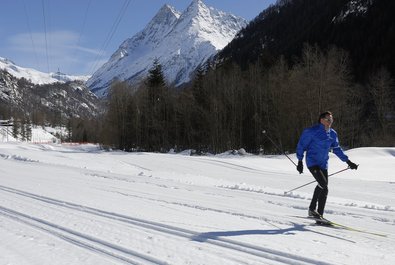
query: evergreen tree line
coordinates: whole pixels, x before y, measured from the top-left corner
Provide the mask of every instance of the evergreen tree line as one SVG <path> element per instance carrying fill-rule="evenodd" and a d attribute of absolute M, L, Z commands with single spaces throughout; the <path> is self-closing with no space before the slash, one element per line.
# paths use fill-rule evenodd
<path fill-rule="evenodd" d="M 10 125 L 0 125 L 4 135 L 8 134 L 16 139 L 24 141 L 32 141 L 32 126 L 62 127 L 66 128 L 67 134 L 65 135 L 57 134 L 54 136 L 58 138 L 62 141 L 71 142 L 100 142 L 99 135 L 96 128 L 100 127 L 98 120 L 93 119 L 70 117 L 64 117 L 56 111 L 50 115 L 39 111 L 25 112 L 22 110 L 10 109 L 6 104 L 0 103 L 0 119 L 4 120 L 8 120 Z"/>
<path fill-rule="evenodd" d="M 233 64 L 226 64 L 213 69 L 207 66 L 199 68 L 193 81 L 183 89 L 175 89 L 166 84 L 160 64 L 156 60 L 144 85 L 132 86 L 125 82 L 115 82 L 110 90 L 106 112 L 99 122 L 100 130 L 95 131 L 95 138 L 104 145 L 124 150 L 167 151 L 172 148 L 177 150 L 194 149 L 198 152 L 210 152 L 217 153 L 233 149 L 245 148 L 247 151 L 256 153 L 260 150 L 270 153 L 276 150 L 262 133 L 263 129 L 284 150 L 293 152 L 303 129 L 317 122 L 318 115 L 325 110 L 333 111 L 335 119 L 334 128 L 339 133 L 342 146 L 352 148 L 363 146 L 393 146 L 395 137 L 394 83 L 393 79 L 385 67 L 371 74 L 366 85 L 354 82 L 347 53 L 343 50 L 333 47 L 324 51 L 316 46 L 305 45 L 300 59 L 291 63 L 280 57 L 271 67 L 259 61 L 244 70 Z"/>
<path fill-rule="evenodd" d="M 23 116 L 25 117 L 15 119 L 13 118 L 10 120 L 2 120 L 1 125 L 0 123 L 1 134 L 3 135 L 3 139 L 8 139 L 8 136 L 12 136 L 13 138 L 18 139 L 24 141 L 31 141 L 32 137 L 32 124 L 29 117 L 27 116 Z"/>
<path fill-rule="evenodd" d="M 15 139 L 19 139 L 23 141 L 31 141 L 32 137 L 32 126 L 30 118 L 27 116 L 25 116 L 21 119 L 16 119 L 12 121 L 12 135 Z"/>

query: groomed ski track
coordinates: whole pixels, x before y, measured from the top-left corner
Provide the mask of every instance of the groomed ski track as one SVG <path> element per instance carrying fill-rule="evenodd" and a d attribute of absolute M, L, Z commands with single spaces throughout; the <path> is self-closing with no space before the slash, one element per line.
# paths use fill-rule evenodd
<path fill-rule="evenodd" d="M 89 215 L 95 215 L 95 221 L 98 217 L 126 224 L 125 230 L 131 226 L 160 233 L 166 236 L 179 237 L 185 240 L 192 240 L 198 242 L 203 242 L 212 246 L 234 250 L 234 251 L 255 256 L 263 259 L 262 262 L 273 264 L 331 264 L 324 262 L 274 250 L 240 242 L 234 240 L 222 239 L 219 237 L 220 233 L 201 233 L 168 225 L 152 222 L 123 215 L 104 211 L 88 207 L 33 194 L 10 188 L 4 186 L 0 186 L 1 192 L 6 192 L 15 195 L 12 200 L 15 204 L 17 197 L 25 197 L 42 203 L 49 204 L 47 209 L 51 208 L 52 213 L 65 209 L 74 211 L 84 219 L 89 219 Z M 0 214 L 15 221 L 40 230 L 87 250 L 106 255 L 120 261 L 130 264 L 167 264 L 167 263 L 149 256 L 100 239 L 54 223 L 0 206 Z M 302 229 L 303 225 L 297 229 Z"/>

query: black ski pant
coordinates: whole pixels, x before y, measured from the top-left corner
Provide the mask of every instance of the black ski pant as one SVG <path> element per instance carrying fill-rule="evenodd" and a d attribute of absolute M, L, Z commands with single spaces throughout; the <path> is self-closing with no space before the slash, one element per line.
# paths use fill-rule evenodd
<path fill-rule="evenodd" d="M 308 168 L 318 183 L 314 191 L 314 193 L 309 207 L 311 210 L 315 210 L 317 206 L 317 201 L 318 203 L 318 207 L 317 212 L 321 215 L 323 215 L 326 202 L 328 193 L 328 171 L 317 166 L 313 166 Z"/>

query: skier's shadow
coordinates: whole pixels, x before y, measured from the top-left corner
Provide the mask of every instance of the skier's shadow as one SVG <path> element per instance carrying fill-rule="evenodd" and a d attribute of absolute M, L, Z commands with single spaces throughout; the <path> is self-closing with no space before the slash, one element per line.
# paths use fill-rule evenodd
<path fill-rule="evenodd" d="M 197 234 L 191 238 L 191 240 L 200 242 L 204 242 L 208 240 L 220 240 L 220 237 L 230 237 L 248 235 L 277 235 L 281 234 L 288 235 L 295 235 L 297 231 L 306 231 L 315 233 L 348 241 L 355 243 L 353 241 L 335 236 L 327 234 L 322 232 L 314 231 L 309 229 L 303 224 L 297 224 L 293 223 L 293 226 L 283 229 L 279 229 L 257 230 L 244 230 L 228 231 L 208 232 Z"/>
<path fill-rule="evenodd" d="M 228 231 L 208 232 L 195 235 L 192 239 L 192 240 L 202 242 L 204 242 L 210 239 L 217 239 L 220 237 L 229 237 L 247 235 L 276 235 L 280 234 L 293 235 L 295 230 L 296 231 L 302 231 L 306 230 L 305 225 L 295 224 L 293 225 L 295 226 L 284 229 L 280 229 L 258 230 L 246 230 Z"/>

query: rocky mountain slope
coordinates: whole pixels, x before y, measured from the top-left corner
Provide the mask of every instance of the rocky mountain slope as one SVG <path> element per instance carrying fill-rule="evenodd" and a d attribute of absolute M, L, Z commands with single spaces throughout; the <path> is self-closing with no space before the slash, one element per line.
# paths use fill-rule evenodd
<path fill-rule="evenodd" d="M 155 59 L 161 64 L 167 83 L 177 86 L 190 80 L 191 74 L 203 63 L 230 42 L 240 29 L 246 26 L 246 20 L 207 6 L 200 0 L 194 0 L 184 12 L 180 12 L 168 5 L 163 6 L 143 30 L 131 38 L 124 41 L 120 47 L 102 67 L 88 80 L 87 84 L 94 93 L 100 97 L 105 96 L 110 85 L 113 80 L 128 81 L 134 85 L 145 78 Z"/>
<path fill-rule="evenodd" d="M 55 83 L 38 85 L 32 83 L 24 78 L 17 78 L 5 70 L 0 70 L 0 117 L 5 118 L 28 114 L 30 118 L 36 122 L 58 119 L 59 121 L 64 118 L 76 117 L 87 118 L 95 116 L 99 111 L 99 99 L 92 93 L 89 90 L 82 81 L 72 81 L 64 83 L 59 82 Z"/>

